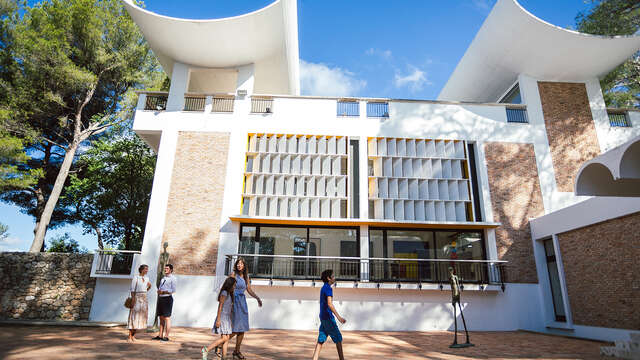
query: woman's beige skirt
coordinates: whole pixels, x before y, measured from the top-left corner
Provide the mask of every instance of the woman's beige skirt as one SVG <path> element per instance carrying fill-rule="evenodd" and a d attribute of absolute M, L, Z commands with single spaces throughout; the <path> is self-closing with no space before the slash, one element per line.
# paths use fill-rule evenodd
<path fill-rule="evenodd" d="M 148 303 L 146 293 L 138 292 L 135 295 L 135 303 L 133 307 L 130 311 L 128 319 L 128 329 L 147 329 L 148 307 Z"/>

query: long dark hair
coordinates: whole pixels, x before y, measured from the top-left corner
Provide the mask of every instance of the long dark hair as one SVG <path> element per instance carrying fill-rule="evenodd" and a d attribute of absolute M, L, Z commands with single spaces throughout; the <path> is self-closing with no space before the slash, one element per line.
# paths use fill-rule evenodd
<path fill-rule="evenodd" d="M 222 290 L 227 292 L 227 297 L 230 297 L 232 302 L 234 301 L 234 298 L 232 289 L 236 282 L 236 279 L 232 277 L 227 277 L 220 290 L 218 296 L 218 300 L 219 302 L 222 294 Z"/>
<path fill-rule="evenodd" d="M 240 257 L 239 257 L 234 264 L 234 265 L 233 269 L 236 274 L 241 273 L 241 274 L 246 282 L 248 282 L 248 276 L 247 265 L 244 259 Z M 244 266 L 242 272 L 239 271 L 237 267 L 237 266 L 239 262 L 242 262 Z"/>

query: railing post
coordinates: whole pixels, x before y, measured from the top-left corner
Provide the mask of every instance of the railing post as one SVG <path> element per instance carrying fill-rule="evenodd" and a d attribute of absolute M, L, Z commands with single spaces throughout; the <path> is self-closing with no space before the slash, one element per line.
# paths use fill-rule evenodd
<path fill-rule="evenodd" d="M 204 112 L 207 113 L 211 113 L 213 109 L 213 96 L 209 95 L 205 97 L 205 103 Z"/>

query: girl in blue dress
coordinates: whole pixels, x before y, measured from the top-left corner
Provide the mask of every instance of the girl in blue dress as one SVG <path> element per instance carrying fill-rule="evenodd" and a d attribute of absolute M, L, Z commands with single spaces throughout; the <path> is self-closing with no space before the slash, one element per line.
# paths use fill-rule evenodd
<path fill-rule="evenodd" d="M 234 297 L 232 321 L 233 334 L 237 336 L 235 348 L 233 355 L 234 359 L 242 360 L 245 359 L 240 350 L 245 331 L 249 331 L 249 326 L 248 311 L 245 293 L 245 290 L 253 297 L 257 300 L 259 308 L 262 306 L 262 302 L 258 295 L 255 294 L 251 288 L 250 281 L 245 262 L 242 258 L 238 258 L 234 265 L 234 270 L 230 276 L 236 278 L 236 287 L 234 293 Z"/>

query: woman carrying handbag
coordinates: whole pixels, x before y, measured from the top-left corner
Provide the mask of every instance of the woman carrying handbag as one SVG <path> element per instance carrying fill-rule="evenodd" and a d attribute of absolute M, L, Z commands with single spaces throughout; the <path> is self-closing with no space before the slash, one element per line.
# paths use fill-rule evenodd
<path fill-rule="evenodd" d="M 147 293 L 151 286 L 148 277 L 144 276 L 148 273 L 148 265 L 141 265 L 139 268 L 139 275 L 134 277 L 132 281 L 130 290 L 131 292 L 130 302 L 128 298 L 124 305 L 130 308 L 128 319 L 128 325 L 129 333 L 127 341 L 130 343 L 135 342 L 135 334 L 138 329 L 147 329 L 148 308 Z"/>

